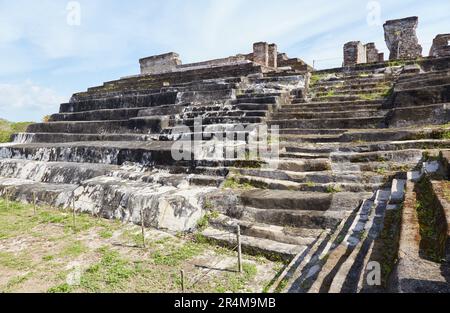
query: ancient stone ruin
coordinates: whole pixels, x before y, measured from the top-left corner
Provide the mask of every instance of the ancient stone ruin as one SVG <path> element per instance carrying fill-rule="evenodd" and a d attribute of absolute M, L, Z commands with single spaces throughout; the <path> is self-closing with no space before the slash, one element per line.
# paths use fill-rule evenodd
<path fill-rule="evenodd" d="M 448 181 L 448 166 L 450 106 L 450 57 L 439 54 L 417 60 L 406 60 L 397 65 L 377 59 L 375 46 L 349 43 L 345 67 L 315 71 L 303 61 L 278 52 L 275 44 L 255 43 L 253 52 L 227 58 L 183 65 L 175 52 L 141 59 L 141 74 L 114 80 L 73 95 L 48 122 L 31 125 L 26 133 L 16 134 L 12 143 L 0 146 L 0 194 L 19 201 L 44 203 L 60 209 L 68 208 L 106 218 L 158 228 L 170 232 L 196 232 L 213 242 L 230 247 L 236 247 L 234 231 L 240 225 L 244 251 L 286 261 L 287 267 L 273 282 L 270 291 L 295 292 L 423 292 L 430 290 L 449 293 L 448 263 L 450 259 L 449 204 L 441 190 Z M 385 27 L 392 58 L 413 58 L 421 53 L 414 32 L 417 18 L 387 22 Z M 380 284 L 375 284 L 368 278 L 375 263 L 381 268 Z M 431 210 L 437 218 L 425 225 L 420 210 Z M 423 201 L 425 186 L 435 205 L 430 209 Z M 197 223 L 209 215 L 209 224 L 200 229 Z"/>
<path fill-rule="evenodd" d="M 441 35 L 437 35 L 433 41 L 433 43 L 430 52 L 430 56 L 433 57 L 439 57 L 450 56 L 450 34 L 439 34 Z"/>
<path fill-rule="evenodd" d="M 414 59 L 422 56 L 422 48 L 418 41 L 416 31 L 418 24 L 418 17 L 409 17 L 407 18 L 387 21 L 384 25 L 386 43 L 390 53 L 389 60 L 404 59 Z"/>
<path fill-rule="evenodd" d="M 353 41 L 345 44 L 344 47 L 344 61 L 343 66 L 352 66 L 358 64 L 384 62 L 384 54 L 379 52 L 376 47 L 374 43 L 369 43 L 364 45 L 359 41 Z"/>

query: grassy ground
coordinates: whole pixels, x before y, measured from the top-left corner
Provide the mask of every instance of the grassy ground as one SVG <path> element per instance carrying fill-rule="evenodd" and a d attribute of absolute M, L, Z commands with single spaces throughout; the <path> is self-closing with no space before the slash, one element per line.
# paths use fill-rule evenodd
<path fill-rule="evenodd" d="M 237 258 L 234 252 L 205 243 L 196 242 L 189 237 L 173 236 L 166 233 L 150 229 L 146 230 L 146 248 L 142 248 L 142 239 L 140 227 L 96 218 L 86 215 L 76 215 L 74 228 L 72 213 L 48 209 L 39 207 L 35 215 L 32 206 L 18 203 L 10 203 L 0 199 L 0 292 L 179 292 L 181 287 L 180 271 L 185 270 L 185 279 L 186 292 L 261 292 L 281 269 L 282 264 L 269 261 L 263 257 L 244 256 L 244 274 L 237 273 Z"/>
<path fill-rule="evenodd" d="M 1 119 L 0 120 L 0 143 L 2 143 L 9 142 L 12 134 L 20 132 L 24 132 L 28 126 L 32 123 L 28 122 L 24 122 L 14 123 Z"/>

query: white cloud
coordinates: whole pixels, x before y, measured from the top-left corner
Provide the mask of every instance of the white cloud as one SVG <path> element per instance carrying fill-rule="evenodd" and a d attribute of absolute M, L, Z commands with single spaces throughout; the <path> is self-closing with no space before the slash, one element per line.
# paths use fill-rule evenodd
<path fill-rule="evenodd" d="M 25 81 L 26 82 L 15 84 L 10 84 L 0 83 L 0 117 L 13 120 L 22 120 L 53 113 L 57 111 L 60 103 L 69 100 L 65 97 L 60 95 L 55 91 L 53 89 L 36 84 L 29 80 Z"/>

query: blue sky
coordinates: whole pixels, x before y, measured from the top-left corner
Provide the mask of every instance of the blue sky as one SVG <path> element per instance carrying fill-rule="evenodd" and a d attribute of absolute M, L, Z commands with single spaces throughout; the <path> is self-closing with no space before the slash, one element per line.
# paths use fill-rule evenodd
<path fill-rule="evenodd" d="M 382 24 L 387 20 L 415 15 L 419 16 L 418 37 L 424 48 L 424 55 L 428 55 L 432 40 L 437 33 L 450 33 L 450 0 L 401 0 L 397 1 L 325 0 L 304 1 L 300 0 L 282 0 L 272 1 L 250 0 L 79 0 L 75 4 L 65 0 L 0 0 L 0 117 L 16 121 L 30 120 L 39 121 L 44 115 L 57 112 L 59 108 L 59 103 L 68 101 L 71 94 L 122 76 L 137 74 L 139 70 L 138 58 L 173 51 L 179 53 L 184 63 L 192 62 L 250 52 L 254 41 L 268 41 L 277 43 L 281 51 L 286 52 L 292 57 L 299 57 L 311 64 L 315 60 L 319 68 L 339 66 L 342 61 L 342 47 L 345 42 L 357 40 L 376 43 L 378 48 L 388 54 L 384 39 Z M 78 2 L 80 15 L 76 8 Z"/>

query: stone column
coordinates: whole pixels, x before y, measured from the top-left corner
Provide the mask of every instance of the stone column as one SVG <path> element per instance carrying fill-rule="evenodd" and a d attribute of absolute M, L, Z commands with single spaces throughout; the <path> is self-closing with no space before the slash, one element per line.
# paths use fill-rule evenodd
<path fill-rule="evenodd" d="M 401 59 L 415 59 L 422 56 L 422 47 L 419 45 L 416 31 L 418 24 L 418 17 L 410 17 L 402 19 L 388 21 L 384 24 L 385 38 L 387 46 L 390 51 L 390 60 Z"/>
<path fill-rule="evenodd" d="M 378 62 L 381 63 L 385 61 L 384 58 L 384 53 L 379 53 L 378 56 Z"/>
<path fill-rule="evenodd" d="M 253 48 L 253 60 L 254 62 L 264 66 L 269 66 L 269 46 L 267 42 L 257 42 L 259 43 L 254 43 Z"/>
<path fill-rule="evenodd" d="M 365 45 L 366 51 L 366 62 L 369 63 L 375 63 L 379 62 L 379 54 L 377 49 L 375 45 L 375 43 L 369 43 Z"/>
<path fill-rule="evenodd" d="M 268 47 L 268 63 L 269 67 L 277 68 L 278 66 L 278 54 L 277 45 L 275 44 L 270 44 Z"/>
<path fill-rule="evenodd" d="M 359 41 L 351 41 L 353 42 L 349 42 L 344 45 L 344 66 L 350 66 L 362 63 L 366 63 L 366 50 L 364 45 Z"/>

